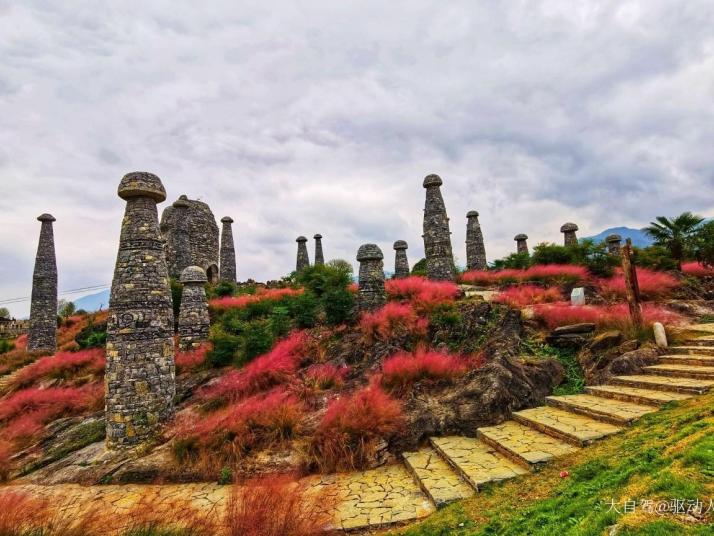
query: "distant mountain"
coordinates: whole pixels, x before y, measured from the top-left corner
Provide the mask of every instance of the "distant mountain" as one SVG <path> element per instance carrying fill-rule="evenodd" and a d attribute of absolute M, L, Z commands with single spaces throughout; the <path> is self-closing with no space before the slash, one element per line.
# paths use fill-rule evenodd
<path fill-rule="evenodd" d="M 621 236 L 623 241 L 629 237 L 632 241 L 633 246 L 643 248 L 652 245 L 653 241 L 643 230 L 624 227 L 616 227 L 612 228 L 609 228 L 594 236 L 584 238 L 592 239 L 596 243 L 603 241 L 609 234 L 617 234 Z"/>
<path fill-rule="evenodd" d="M 103 291 L 80 298 L 73 301 L 77 309 L 82 309 L 88 312 L 93 312 L 98 310 L 101 308 L 105 310 L 108 308 L 110 292 L 110 290 L 108 289 Z"/>

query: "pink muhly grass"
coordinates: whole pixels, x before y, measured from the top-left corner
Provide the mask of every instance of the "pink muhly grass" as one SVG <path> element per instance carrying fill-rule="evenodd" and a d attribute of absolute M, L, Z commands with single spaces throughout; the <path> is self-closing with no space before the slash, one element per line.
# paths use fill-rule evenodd
<path fill-rule="evenodd" d="M 103 401 L 104 391 L 103 384 L 97 382 L 79 387 L 55 387 L 46 389 L 32 388 L 21 390 L 4 399 L 0 400 L 0 423 L 7 421 L 29 412 L 41 412 L 43 423 L 66 415 L 80 413 L 85 411 L 99 409 Z"/>
<path fill-rule="evenodd" d="M 430 309 L 436 306 L 452 301 L 459 296 L 460 291 L 454 282 L 447 281 L 434 281 L 418 276 L 412 276 L 401 279 L 392 279 L 385 282 L 385 289 L 388 295 L 392 299 L 398 299 L 407 300 L 416 307 L 422 309 Z"/>
<path fill-rule="evenodd" d="M 641 267 L 636 268 L 639 289 L 643 298 L 650 299 L 660 299 L 669 296 L 673 290 L 681 286 L 681 282 L 670 274 L 663 272 L 656 271 Z M 606 298 L 612 300 L 624 298 L 626 296 L 624 275 L 621 269 L 618 269 L 613 277 L 606 279 L 599 279 L 598 286 L 601 294 Z"/>
<path fill-rule="evenodd" d="M 381 384 L 391 390 L 400 390 L 416 382 L 427 379 L 431 380 L 450 379 L 463 375 L 468 369 L 466 360 L 459 356 L 450 355 L 432 351 L 418 351 L 414 354 L 400 352 L 385 360 L 382 365 Z"/>
<path fill-rule="evenodd" d="M 278 385 L 288 383 L 293 379 L 298 368 L 305 358 L 304 354 L 307 337 L 304 331 L 296 331 L 278 343 L 267 353 L 256 358 L 240 370 L 232 370 L 224 375 L 215 383 L 206 387 L 201 391 L 200 396 L 204 401 L 225 402 L 234 402 L 241 398 Z"/>
<path fill-rule="evenodd" d="M 580 323 L 594 323 L 601 329 L 620 329 L 626 331 L 631 330 L 632 326 L 627 304 L 618 304 L 607 306 L 586 305 L 582 306 L 573 306 L 565 302 L 561 303 L 534 305 L 535 317 L 539 319 L 550 329 L 562 326 Z M 645 303 L 642 309 L 642 315 L 645 326 L 650 327 L 655 322 L 660 322 L 666 325 L 678 325 L 683 323 L 683 317 L 677 313 L 655 304 Z"/>
<path fill-rule="evenodd" d="M 535 304 L 561 301 L 563 297 L 561 292 L 558 288 L 552 287 L 546 289 L 532 285 L 522 285 L 509 288 L 499 293 L 494 299 L 494 301 L 507 304 L 513 307 L 522 307 Z"/>
<path fill-rule="evenodd" d="M 209 306 L 218 310 L 223 310 L 231 308 L 241 308 L 253 303 L 268 300 L 277 301 L 288 296 L 294 296 L 302 294 L 302 289 L 283 288 L 275 289 L 265 289 L 259 288 L 255 294 L 247 294 L 236 296 L 226 296 L 210 300 Z"/>
<path fill-rule="evenodd" d="M 701 263 L 697 262 L 688 262 L 682 264 L 682 272 L 686 275 L 696 277 L 714 277 L 714 266 L 706 266 Z"/>
<path fill-rule="evenodd" d="M 364 313 L 360 320 L 360 327 L 366 337 L 388 339 L 398 331 L 402 331 L 421 336 L 425 335 L 428 324 L 428 320 L 418 316 L 412 305 L 393 302 L 389 302 L 385 305 L 376 311 Z"/>
<path fill-rule="evenodd" d="M 42 379 L 66 379 L 79 374 L 97 374 L 103 372 L 105 365 L 104 349 L 98 348 L 92 348 L 76 352 L 59 352 L 53 356 L 44 357 L 18 371 L 11 381 L 12 387 L 16 389 L 30 385 Z"/>
<path fill-rule="evenodd" d="M 589 271 L 584 266 L 565 264 L 551 264 L 547 265 L 536 265 L 524 270 L 516 269 L 505 269 L 497 271 L 470 271 L 461 275 L 460 280 L 465 283 L 484 286 L 507 285 L 522 282 L 536 282 L 561 285 L 587 281 L 590 277 Z"/>
<path fill-rule="evenodd" d="M 189 371 L 193 371 L 199 368 L 205 364 L 207 356 L 207 352 L 211 350 L 211 345 L 207 343 L 202 345 L 195 349 L 183 351 L 180 350 L 176 352 L 175 359 L 176 368 L 178 373 Z"/>
<path fill-rule="evenodd" d="M 310 367 L 305 374 L 306 383 L 319 389 L 324 390 L 342 386 L 346 377 L 349 372 L 350 368 L 346 366 L 338 366 L 331 364 L 317 364 Z"/>

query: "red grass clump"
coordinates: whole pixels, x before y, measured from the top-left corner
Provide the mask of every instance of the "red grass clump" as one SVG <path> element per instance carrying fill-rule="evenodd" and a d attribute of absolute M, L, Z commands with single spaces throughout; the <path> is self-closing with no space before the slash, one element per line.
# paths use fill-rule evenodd
<path fill-rule="evenodd" d="M 388 296 L 392 299 L 408 300 L 413 306 L 419 309 L 431 309 L 437 306 L 454 300 L 459 294 L 459 289 L 453 282 L 447 281 L 434 281 L 418 276 L 410 276 L 410 277 L 399 279 L 392 279 L 385 282 L 385 289 Z"/>
<path fill-rule="evenodd" d="M 306 333 L 302 331 L 296 331 L 278 343 L 267 353 L 256 358 L 243 368 L 238 370 L 232 370 L 224 375 L 214 384 L 206 387 L 199 395 L 205 401 L 227 403 L 234 402 L 243 397 L 265 390 L 274 386 L 290 382 L 301 364 L 305 359 L 305 346 L 307 339 Z"/>
<path fill-rule="evenodd" d="M 550 330 L 557 327 L 579 323 L 595 323 L 599 328 L 614 329 L 620 329 L 624 331 L 630 331 L 632 327 L 627 303 L 608 306 L 598 306 L 592 305 L 574 306 L 564 302 L 560 303 L 538 305 L 534 306 L 535 316 L 545 323 Z M 655 321 L 667 325 L 679 325 L 684 321 L 682 316 L 665 308 L 654 304 L 645 303 L 642 310 L 643 320 L 646 326 L 650 327 Z"/>
<path fill-rule="evenodd" d="M 308 496 L 304 487 L 287 476 L 272 475 L 234 486 L 229 497 L 223 524 L 226 536 L 310 536 L 324 532 L 330 521 L 330 505 L 325 504 L 323 497 Z"/>
<path fill-rule="evenodd" d="M 681 268 L 683 273 L 686 275 L 696 277 L 714 277 L 714 266 L 706 266 L 701 263 L 697 262 L 686 262 L 688 263 L 683 263 Z"/>
<path fill-rule="evenodd" d="M 465 283 L 484 286 L 507 285 L 522 282 L 538 282 L 550 284 L 571 284 L 588 280 L 590 275 L 586 267 L 577 265 L 563 264 L 549 264 L 547 265 L 536 265 L 524 270 L 514 269 L 505 269 L 497 271 L 470 271 L 460 275 L 460 280 Z"/>
<path fill-rule="evenodd" d="M 311 450 L 316 464 L 325 472 L 363 468 L 369 464 L 382 440 L 390 437 L 399 432 L 405 424 L 400 403 L 388 395 L 378 385 L 370 385 L 354 393 L 331 401 L 314 435 Z"/>
<path fill-rule="evenodd" d="M 659 299 L 664 298 L 670 295 L 672 290 L 681 286 L 681 282 L 670 274 L 663 272 L 656 271 L 641 267 L 636 268 L 639 289 L 642 297 L 646 299 Z M 620 268 L 613 277 L 608 279 L 599 279 L 598 286 L 601 294 L 607 299 L 615 300 L 626 297 L 624 274 Z"/>
<path fill-rule="evenodd" d="M 432 351 L 418 351 L 414 354 L 400 352 L 385 360 L 382 365 L 382 371 L 381 382 L 383 386 L 391 390 L 401 390 L 416 382 L 423 380 L 432 380 L 451 379 L 463 375 L 467 370 L 467 363 L 464 358 Z"/>
<path fill-rule="evenodd" d="M 310 367 L 305 374 L 305 380 L 307 384 L 321 390 L 331 389 L 337 387 L 341 387 L 350 369 L 348 366 L 338 366 L 331 364 L 317 364 Z"/>
<path fill-rule="evenodd" d="M 197 348 L 190 350 L 182 351 L 180 350 L 176 352 L 175 359 L 176 368 L 178 373 L 193 371 L 201 367 L 205 364 L 207 356 L 207 352 L 211 350 L 211 344 L 203 344 Z"/>
<path fill-rule="evenodd" d="M 404 304 L 393 302 L 389 302 L 381 308 L 373 312 L 365 312 L 360 319 L 360 328 L 367 337 L 374 338 L 388 339 L 394 335 L 397 331 L 404 332 L 421 336 L 425 334 L 428 326 L 428 320 L 425 318 L 420 318 L 414 309 L 410 304 Z"/>
<path fill-rule="evenodd" d="M 92 348 L 77 352 L 59 352 L 53 356 L 44 357 L 18 371 L 14 376 L 11 382 L 12 387 L 16 389 L 31 385 L 42 379 L 67 379 L 80 374 L 97 374 L 103 372 L 105 365 L 104 349 L 98 348 Z"/>
<path fill-rule="evenodd" d="M 554 287 L 544 288 L 533 285 L 522 285 L 509 288 L 499 293 L 494 299 L 494 301 L 507 304 L 513 307 L 522 307 L 534 304 L 556 302 L 562 300 L 563 296 L 560 290 Z"/>
<path fill-rule="evenodd" d="M 210 300 L 209 306 L 215 309 L 222 310 L 233 308 L 241 308 L 253 303 L 269 300 L 276 301 L 288 296 L 294 296 L 302 294 L 302 289 L 283 288 L 275 289 L 266 289 L 258 288 L 255 294 L 247 294 L 236 296 L 227 296 Z"/>

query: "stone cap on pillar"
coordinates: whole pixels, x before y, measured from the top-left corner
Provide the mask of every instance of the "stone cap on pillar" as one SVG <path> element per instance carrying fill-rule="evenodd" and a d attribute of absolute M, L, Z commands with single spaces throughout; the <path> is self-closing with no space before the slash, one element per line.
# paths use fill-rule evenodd
<path fill-rule="evenodd" d="M 296 242 L 300 243 L 303 242 L 307 242 L 307 238 L 303 236 L 299 236 L 298 238 L 297 236 Z"/>
<path fill-rule="evenodd" d="M 620 242 L 622 241 L 622 237 L 620 235 L 616 234 L 609 234 L 605 239 L 606 243 Z"/>
<path fill-rule="evenodd" d="M 322 239 L 322 235 L 318 233 L 316 234 L 315 234 L 313 238 L 317 240 L 318 239 Z"/>
<path fill-rule="evenodd" d="M 219 220 L 223 223 L 227 223 L 230 224 L 234 222 L 234 221 L 231 217 L 227 216 L 225 216 Z"/>
<path fill-rule="evenodd" d="M 573 232 L 578 231 L 579 228 L 578 228 L 577 224 L 569 222 L 564 224 L 560 227 L 560 232 L 564 233 L 567 232 Z"/>
<path fill-rule="evenodd" d="M 190 207 L 190 205 L 186 196 L 181 196 L 171 205 L 175 208 L 186 208 Z"/>
<path fill-rule="evenodd" d="M 55 219 L 51 214 L 45 213 L 37 217 L 37 220 L 41 222 L 52 222 L 56 221 L 56 217 Z"/>
<path fill-rule="evenodd" d="M 125 175 L 121 180 L 118 189 L 118 196 L 123 199 L 127 200 L 134 197 L 149 197 L 153 199 L 157 202 L 163 202 L 166 198 L 166 192 L 162 183 L 159 177 L 151 173 L 145 172 L 133 172 Z"/>
<path fill-rule="evenodd" d="M 437 186 L 442 186 L 443 182 L 439 175 L 435 174 L 429 174 L 424 178 L 423 185 L 424 188 L 434 187 Z"/>
<path fill-rule="evenodd" d="M 479 212 L 474 210 L 470 210 L 466 215 L 468 219 L 472 218 L 476 218 L 479 217 Z"/>
<path fill-rule="evenodd" d="M 182 283 L 205 283 L 208 281 L 206 273 L 201 267 L 197 266 L 189 266 L 181 272 L 180 281 Z"/>
<path fill-rule="evenodd" d="M 515 241 L 521 241 L 529 239 L 527 238 L 529 237 L 525 234 L 521 233 L 522 234 L 517 234 L 514 238 Z"/>
<path fill-rule="evenodd" d="M 406 241 L 402 240 L 398 240 L 394 242 L 393 248 L 396 250 L 404 250 L 408 249 L 408 245 Z"/>
<path fill-rule="evenodd" d="M 364 244 L 358 249 L 357 256 L 357 261 L 378 260 L 383 260 L 383 254 L 380 248 L 376 244 L 368 243 L 369 244 Z"/>

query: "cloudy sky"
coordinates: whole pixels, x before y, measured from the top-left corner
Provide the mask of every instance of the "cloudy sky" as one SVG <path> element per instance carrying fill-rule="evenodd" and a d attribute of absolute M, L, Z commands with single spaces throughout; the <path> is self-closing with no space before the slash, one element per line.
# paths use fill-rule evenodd
<path fill-rule="evenodd" d="M 479 210 L 490 259 L 512 252 L 514 234 L 526 232 L 534 242 L 562 240 L 558 228 L 564 221 L 577 221 L 584 236 L 615 225 L 642 226 L 658 215 L 674 215 L 688 209 L 714 217 L 714 4 L 711 0 L 507 1 L 241 2 L 232 1 L 0 2 L 0 300 L 29 295 L 41 212 L 54 214 L 60 290 L 110 283 L 124 205 L 115 193 L 119 180 L 127 171 L 144 170 L 159 174 L 172 201 L 181 194 L 209 202 L 216 216 L 233 216 L 240 278 L 270 279 L 286 274 L 294 267 L 297 234 L 323 233 L 326 258 L 354 259 L 359 244 L 374 241 L 383 248 L 391 269 L 394 239 L 407 239 L 411 261 L 421 258 L 422 177 L 431 172 L 440 173 L 458 260 L 464 262 L 465 214 L 471 209 Z M 26 315 L 28 304 L 16 304 L 10 311 Z"/>

